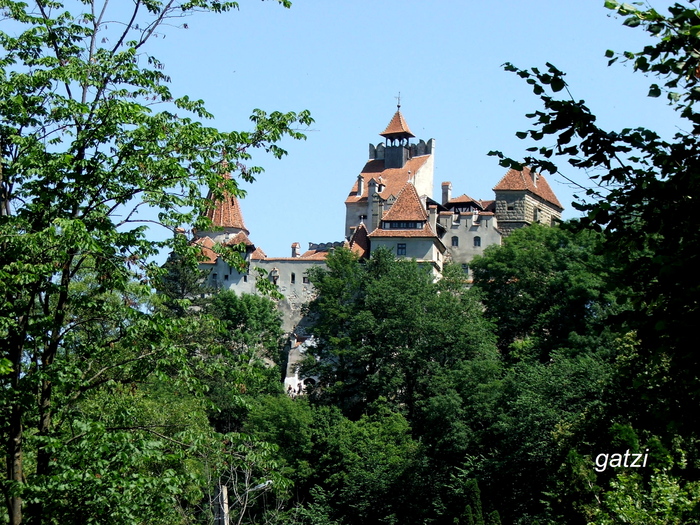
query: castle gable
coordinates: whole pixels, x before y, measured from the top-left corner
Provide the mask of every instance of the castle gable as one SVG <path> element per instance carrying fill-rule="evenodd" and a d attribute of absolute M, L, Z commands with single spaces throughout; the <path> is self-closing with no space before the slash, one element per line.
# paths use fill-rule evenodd
<path fill-rule="evenodd" d="M 545 201 L 557 207 L 561 213 L 563 207 L 559 201 L 544 177 L 540 174 L 534 172 L 528 167 L 524 167 L 522 171 L 517 171 L 511 168 L 493 189 L 495 192 L 504 191 L 527 191 L 539 197 Z"/>
<path fill-rule="evenodd" d="M 426 221 L 428 216 L 419 197 L 413 184 L 407 183 L 399 194 L 395 202 L 387 212 L 382 217 L 382 221 Z"/>

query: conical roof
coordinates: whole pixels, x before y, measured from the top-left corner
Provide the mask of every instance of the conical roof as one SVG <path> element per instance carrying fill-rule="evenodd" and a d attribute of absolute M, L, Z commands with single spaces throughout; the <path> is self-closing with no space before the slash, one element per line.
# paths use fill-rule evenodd
<path fill-rule="evenodd" d="M 215 201 L 211 190 L 206 198 L 212 202 L 213 206 L 207 209 L 206 216 L 212 223 L 215 227 L 220 228 L 235 229 L 243 231 L 247 234 L 250 233 L 244 223 L 243 217 L 237 197 L 225 191 L 222 200 Z"/>
<path fill-rule="evenodd" d="M 388 139 L 404 139 L 413 138 L 414 136 L 410 130 L 404 118 L 399 109 L 398 108 L 387 127 L 380 135 Z"/>

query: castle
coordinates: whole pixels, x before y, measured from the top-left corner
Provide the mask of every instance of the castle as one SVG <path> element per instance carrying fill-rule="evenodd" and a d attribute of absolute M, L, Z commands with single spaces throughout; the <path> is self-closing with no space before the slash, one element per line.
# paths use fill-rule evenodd
<path fill-rule="evenodd" d="M 435 139 L 410 143 L 414 137 L 399 107 L 381 135 L 385 141 L 369 147 L 369 158 L 358 175 L 345 202 L 346 212 L 344 240 L 336 242 L 310 245 L 303 253 L 298 242 L 292 243 L 290 257 L 269 257 L 250 240 L 238 199 L 229 195 L 219 201 L 213 201 L 207 214 L 215 230 L 195 232 L 194 243 L 200 246 L 206 258 L 199 266 L 208 271 L 208 284 L 216 288 L 228 288 L 240 293 L 256 293 L 256 279 L 260 274 L 273 282 L 285 299 L 278 302 L 285 322 L 285 329 L 291 331 L 300 318 L 302 308 L 313 296 L 314 292 L 306 274 L 310 268 L 325 264 L 325 256 L 334 248 L 345 246 L 364 258 L 379 248 L 386 248 L 400 257 L 410 258 L 429 266 L 437 279 L 446 261 L 458 263 L 468 273 L 468 264 L 474 256 L 482 254 L 486 247 L 497 244 L 515 229 L 534 223 L 553 224 L 561 220 L 562 206 L 544 177 L 526 168 L 521 171 L 509 170 L 494 187 L 495 200 L 478 200 L 463 194 L 453 198 L 451 182 L 443 182 L 441 200 L 437 201 L 432 198 L 435 147 Z M 244 245 L 249 271 L 241 272 L 229 265 L 212 250 L 217 243 L 224 245 Z"/>
<path fill-rule="evenodd" d="M 239 293 L 257 293 L 256 278 L 270 279 L 284 298 L 277 302 L 283 319 L 283 329 L 291 335 L 285 386 L 289 393 L 300 392 L 302 384 L 293 365 L 300 360 L 307 342 L 302 322 L 303 308 L 315 295 L 306 273 L 313 267 L 324 266 L 326 257 L 333 248 L 347 247 L 362 258 L 368 258 L 375 249 L 386 248 L 398 257 L 413 259 L 429 268 L 438 279 L 446 261 L 460 264 L 467 275 L 469 262 L 488 246 L 501 244 L 501 240 L 515 229 L 535 223 L 552 225 L 560 221 L 563 208 L 544 177 L 526 168 L 521 171 L 509 170 L 494 187 L 495 199 L 479 201 L 464 194 L 453 198 L 451 182 L 443 182 L 440 202 L 432 198 L 435 148 L 435 139 L 410 143 L 414 137 L 398 106 L 386 129 L 380 134 L 385 141 L 369 147 L 369 158 L 357 177 L 345 201 L 346 211 L 344 239 L 337 242 L 312 244 L 303 253 L 298 242 L 292 244 L 290 257 L 269 257 L 250 240 L 239 202 L 235 196 L 227 195 L 220 201 L 209 195 L 212 204 L 206 213 L 214 228 L 210 231 L 197 231 L 192 242 L 201 248 L 204 256 L 199 268 L 208 271 L 208 284 L 213 287 L 231 289 Z M 231 266 L 213 251 L 216 244 L 244 247 L 248 269 L 242 272 Z"/>

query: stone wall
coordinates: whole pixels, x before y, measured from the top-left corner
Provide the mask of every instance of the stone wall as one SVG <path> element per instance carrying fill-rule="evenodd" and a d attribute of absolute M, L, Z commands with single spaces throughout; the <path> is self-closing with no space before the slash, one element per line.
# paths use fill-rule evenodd
<path fill-rule="evenodd" d="M 498 227 L 498 222 L 493 215 L 474 215 L 470 213 L 452 213 L 442 212 L 439 217 L 439 223 L 445 228 L 446 232 L 442 239 L 453 262 L 464 264 L 468 263 L 477 255 L 482 255 L 486 247 L 501 244 L 502 235 Z M 457 246 L 454 246 L 453 237 L 457 239 Z M 475 240 L 478 236 L 478 246 L 475 245 Z"/>
<path fill-rule="evenodd" d="M 551 204 L 540 197 L 527 192 L 509 192 L 501 191 L 496 194 L 496 215 L 498 219 L 498 226 L 505 236 L 509 235 L 515 229 L 529 225 L 536 222 L 548 226 L 561 222 L 561 212 Z"/>

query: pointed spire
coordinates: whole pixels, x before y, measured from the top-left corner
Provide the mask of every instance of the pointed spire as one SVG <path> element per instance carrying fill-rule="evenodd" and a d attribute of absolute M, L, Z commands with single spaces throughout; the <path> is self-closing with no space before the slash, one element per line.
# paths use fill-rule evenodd
<path fill-rule="evenodd" d="M 398 104 L 396 112 L 385 130 L 379 134 L 387 139 L 407 139 L 415 137 L 410 130 L 403 116 L 400 111 L 400 104 Z"/>
<path fill-rule="evenodd" d="M 214 197 L 211 190 L 206 198 L 211 201 L 214 205 L 206 210 L 206 215 L 212 222 L 214 227 L 228 229 L 233 229 L 245 232 L 248 236 L 249 232 L 244 223 L 243 217 L 238 200 L 236 197 L 228 192 L 225 192 L 222 199 L 218 201 L 214 201 Z"/>

